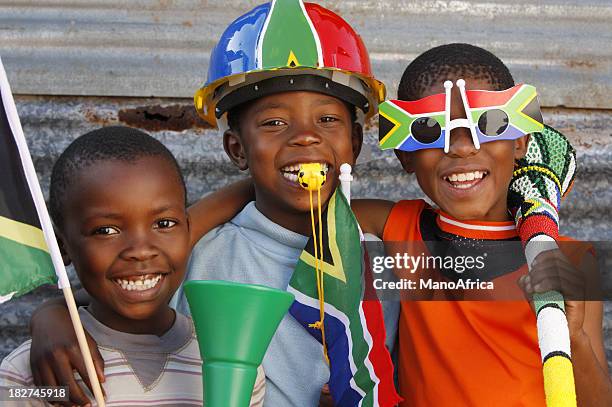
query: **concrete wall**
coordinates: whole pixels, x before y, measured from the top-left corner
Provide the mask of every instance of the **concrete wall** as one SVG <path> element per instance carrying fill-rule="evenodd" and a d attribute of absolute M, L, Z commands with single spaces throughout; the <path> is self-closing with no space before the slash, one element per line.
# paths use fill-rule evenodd
<path fill-rule="evenodd" d="M 176 154 L 187 178 L 190 201 L 241 176 L 223 154 L 219 136 L 195 116 L 189 98 L 205 78 L 209 52 L 223 28 L 238 14 L 235 10 L 246 10 L 259 3 L 255 1 L 92 1 L 23 1 L 0 2 L 0 54 L 5 64 L 41 183 L 46 194 L 51 166 L 58 154 L 77 136 L 104 124 L 125 124 L 144 129 L 162 141 Z M 339 12 L 361 33 L 371 53 L 375 74 L 387 83 L 392 97 L 405 64 L 421 52 L 438 44 L 460 41 L 481 45 L 499 55 L 510 67 L 518 82 L 532 83 L 540 89 L 546 122 L 564 132 L 577 148 L 579 169 L 575 186 L 562 211 L 562 232 L 581 239 L 612 241 L 612 192 L 609 185 L 612 173 L 612 103 L 609 96 L 612 91 L 612 7 L 607 0 L 580 0 L 514 1 L 512 7 L 504 1 L 366 1 L 324 1 L 318 2 Z M 392 153 L 377 151 L 375 131 L 369 127 L 365 146 L 355 170 L 354 195 L 392 199 L 422 197 L 414 178 L 403 173 Z M 32 294 L 0 306 L 0 358 L 27 337 L 27 323 L 34 306 L 58 292 L 43 287 Z M 612 363 L 612 304 L 607 303 L 604 325 L 608 357 Z"/>

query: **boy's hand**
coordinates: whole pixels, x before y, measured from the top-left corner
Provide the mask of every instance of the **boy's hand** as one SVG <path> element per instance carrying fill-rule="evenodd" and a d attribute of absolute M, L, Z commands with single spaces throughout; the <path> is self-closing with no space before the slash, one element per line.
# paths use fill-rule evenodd
<path fill-rule="evenodd" d="M 566 298 L 573 299 L 565 301 L 565 310 L 569 328 L 570 337 L 574 337 L 584 334 L 583 328 L 585 313 L 585 277 L 583 272 L 575 268 L 567 259 L 559 249 L 540 253 L 533 262 L 532 269 L 528 275 L 522 276 L 519 280 L 519 284 L 530 301 L 535 293 L 541 293 L 553 290 L 560 292 Z"/>
<path fill-rule="evenodd" d="M 35 386 L 68 386 L 70 402 L 66 405 L 88 405 L 92 403 L 77 383 L 72 372 L 76 370 L 92 392 L 92 388 L 66 306 L 62 304 L 48 304 L 42 306 L 32 317 L 30 325 L 32 340 L 30 355 L 30 363 Z M 98 350 L 97 345 L 85 330 L 88 343 L 99 380 L 104 383 L 104 361 Z"/>

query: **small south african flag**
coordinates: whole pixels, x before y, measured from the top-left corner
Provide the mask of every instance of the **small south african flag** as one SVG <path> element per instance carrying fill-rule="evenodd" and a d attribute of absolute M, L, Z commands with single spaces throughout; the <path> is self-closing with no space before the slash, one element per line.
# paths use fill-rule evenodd
<path fill-rule="evenodd" d="M 324 293 L 324 328 L 330 371 L 329 387 L 335 405 L 345 407 L 364 406 L 375 406 L 388 407 L 397 405 L 400 399 L 395 390 L 393 379 L 393 366 L 389 352 L 385 345 L 385 330 L 381 302 L 372 298 L 375 294 L 367 290 L 371 287 L 369 266 L 357 222 L 344 195 L 339 189 L 332 195 L 322 216 L 322 239 L 323 245 L 322 262 Z M 311 238 L 302 253 L 293 274 L 287 291 L 296 296 L 289 312 L 312 336 L 322 343 L 322 330 L 310 327 L 319 320 L 320 315 L 314 251 L 314 239 Z"/>
<path fill-rule="evenodd" d="M 56 275 L 43 232 L 39 215 L 34 202 L 31 186 L 27 179 L 22 158 L 25 153 L 29 155 L 4 68 L 0 59 L 0 220 L 0 303 L 7 301 L 12 297 L 22 295 L 43 284 L 52 284 L 57 282 Z"/>

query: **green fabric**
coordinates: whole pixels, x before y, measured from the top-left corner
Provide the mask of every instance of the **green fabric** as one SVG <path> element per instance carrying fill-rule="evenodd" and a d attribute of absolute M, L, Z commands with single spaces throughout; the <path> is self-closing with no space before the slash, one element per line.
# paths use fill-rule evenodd
<path fill-rule="evenodd" d="M 24 294 L 43 284 L 55 284 L 57 280 L 49 253 L 18 243 L 0 236 L 0 296 L 5 296 L 15 292 L 14 296 L 19 296 Z"/>

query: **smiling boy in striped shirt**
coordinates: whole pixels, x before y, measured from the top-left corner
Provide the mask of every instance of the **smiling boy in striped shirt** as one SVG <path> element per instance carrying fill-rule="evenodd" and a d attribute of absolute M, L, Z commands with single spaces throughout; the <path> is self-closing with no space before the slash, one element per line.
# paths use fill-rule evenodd
<path fill-rule="evenodd" d="M 191 319 L 173 310 L 168 303 L 182 281 L 191 247 L 185 185 L 178 164 L 170 152 L 158 141 L 143 132 L 125 127 L 107 127 L 81 136 L 64 151 L 53 168 L 50 190 L 51 213 L 57 228 L 65 262 L 73 264 L 83 286 L 91 296 L 88 307 L 80 307 L 79 313 L 84 327 L 95 341 L 104 360 L 104 387 L 108 406 L 201 406 L 203 398 L 201 361 L 198 344 Z M 8 400 L 9 387 L 33 386 L 35 379 L 29 365 L 31 341 L 27 341 L 5 358 L 0 367 L 0 400 Z M 70 392 L 83 383 L 83 379 L 76 372 L 74 377 L 56 377 L 50 370 L 42 373 L 44 382 L 54 385 L 68 383 Z M 260 367 L 250 406 L 262 406 L 265 378 Z M 14 401 L 15 405 L 45 405 L 41 399 Z"/>

